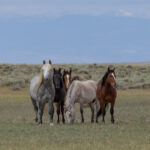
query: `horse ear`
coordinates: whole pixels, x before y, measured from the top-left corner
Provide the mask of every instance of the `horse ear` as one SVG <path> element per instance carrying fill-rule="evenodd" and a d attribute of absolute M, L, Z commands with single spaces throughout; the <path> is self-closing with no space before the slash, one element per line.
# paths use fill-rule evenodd
<path fill-rule="evenodd" d="M 72 68 L 70 68 L 70 76 L 72 72 Z"/>
<path fill-rule="evenodd" d="M 43 62 L 44 65 L 46 63 L 44 59 Z"/>
<path fill-rule="evenodd" d="M 52 64 L 51 60 L 49 60 L 49 64 Z"/>
<path fill-rule="evenodd" d="M 108 73 L 110 71 L 110 67 L 108 67 Z"/>

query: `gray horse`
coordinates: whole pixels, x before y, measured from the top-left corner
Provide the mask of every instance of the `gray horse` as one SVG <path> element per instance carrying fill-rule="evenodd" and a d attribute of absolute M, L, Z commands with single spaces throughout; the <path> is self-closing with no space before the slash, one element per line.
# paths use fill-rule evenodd
<path fill-rule="evenodd" d="M 48 103 L 49 105 L 50 124 L 51 125 L 53 125 L 53 118 L 54 110 L 53 103 L 55 94 L 55 90 L 53 82 L 53 68 L 50 60 L 47 64 L 44 60 L 43 62 L 43 65 L 41 69 L 41 74 L 37 76 L 36 76 L 31 80 L 30 87 L 30 95 L 32 103 L 34 107 L 35 113 L 35 122 L 38 122 L 38 109 L 39 111 L 39 118 L 40 116 L 39 124 L 42 124 L 42 118 L 45 104 Z"/>
<path fill-rule="evenodd" d="M 83 109 L 83 108 L 87 103 L 90 106 L 92 114 L 91 121 L 92 122 L 94 122 L 94 102 L 96 105 L 96 111 L 97 113 L 99 106 L 97 98 L 96 100 L 96 95 L 97 83 L 95 81 L 89 80 L 85 81 L 81 81 L 75 80 L 70 86 L 67 93 L 65 104 L 65 111 L 67 119 L 69 123 L 73 123 L 75 118 L 74 108 L 74 104 L 76 103 L 80 103 L 80 110 L 82 122 L 84 122 Z"/>

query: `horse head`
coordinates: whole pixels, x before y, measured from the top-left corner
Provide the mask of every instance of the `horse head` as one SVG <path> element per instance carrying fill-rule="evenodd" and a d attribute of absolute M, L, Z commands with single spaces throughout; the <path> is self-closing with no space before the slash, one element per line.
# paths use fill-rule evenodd
<path fill-rule="evenodd" d="M 61 68 L 58 69 L 58 70 L 54 68 L 54 73 L 53 78 L 54 84 L 56 89 L 59 89 L 63 88 L 63 82 L 62 77 Z"/>
<path fill-rule="evenodd" d="M 52 64 L 50 60 L 46 63 L 44 59 L 43 64 L 43 65 L 41 69 L 41 73 L 43 78 L 43 80 L 50 80 L 52 78 L 53 74 L 53 69 Z"/>
<path fill-rule="evenodd" d="M 68 123 L 73 123 L 75 118 L 74 112 L 74 108 L 70 105 L 66 106 L 65 104 L 64 108 L 64 112 L 65 110 L 66 117 L 68 121 Z"/>
<path fill-rule="evenodd" d="M 63 77 L 64 84 L 66 91 L 67 91 L 71 82 L 71 77 L 72 69 L 70 67 L 70 71 L 68 71 L 64 70 Z"/>
<path fill-rule="evenodd" d="M 108 69 L 104 76 L 102 80 L 102 86 L 104 86 L 106 84 L 112 86 L 114 88 L 116 88 L 116 81 L 115 68 L 111 70 L 108 66 Z"/>
<path fill-rule="evenodd" d="M 49 83 L 46 81 L 51 81 L 53 76 L 53 69 L 52 64 L 50 60 L 47 62 L 44 60 L 43 63 L 43 65 L 41 69 L 41 72 L 39 81 L 36 87 L 36 92 L 38 92 L 38 90 L 43 82 L 45 81 L 45 83 Z"/>

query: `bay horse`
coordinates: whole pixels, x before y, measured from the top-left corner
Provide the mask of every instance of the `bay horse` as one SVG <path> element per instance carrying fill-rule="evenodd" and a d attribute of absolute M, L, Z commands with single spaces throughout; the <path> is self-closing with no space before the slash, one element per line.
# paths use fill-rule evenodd
<path fill-rule="evenodd" d="M 64 86 L 66 91 L 66 93 L 71 83 L 75 80 L 81 80 L 80 76 L 77 75 L 72 78 L 72 70 L 70 67 L 70 71 L 64 70 L 63 74 L 63 78 Z"/>
<path fill-rule="evenodd" d="M 71 80 L 72 76 L 71 78 L 72 73 L 72 69 L 70 67 L 70 71 L 64 70 L 63 75 L 63 79 L 65 91 L 67 92 L 68 89 L 71 82 Z"/>
<path fill-rule="evenodd" d="M 63 80 L 62 77 L 61 69 L 60 67 L 57 71 L 54 67 L 54 74 L 53 78 L 55 89 L 55 94 L 54 103 L 57 103 L 56 107 L 57 109 L 57 118 L 58 116 L 57 121 L 57 123 L 60 123 L 59 117 L 60 113 L 61 110 L 62 118 L 62 122 L 65 123 L 64 112 L 64 102 L 66 94 L 66 92 L 64 86 Z"/>
<path fill-rule="evenodd" d="M 105 122 L 105 117 L 106 111 L 105 109 L 109 102 L 111 105 L 110 111 L 111 117 L 111 122 L 114 123 L 114 106 L 117 95 L 116 86 L 116 81 L 115 68 L 111 70 L 108 66 L 108 69 L 104 76 L 103 76 L 102 80 L 99 81 L 96 93 L 97 99 L 99 100 L 100 108 L 98 112 L 97 111 L 96 122 L 98 122 L 98 117 L 102 114 L 103 118 L 102 116 L 102 121 Z"/>
<path fill-rule="evenodd" d="M 51 61 L 49 59 L 49 62 L 45 63 L 47 62 L 43 61 L 43 66 L 42 66 L 40 75 L 33 77 L 30 84 L 30 95 L 32 103 L 34 107 L 36 117 L 35 118 L 35 122 L 38 122 L 38 110 L 39 112 L 39 118 L 40 116 L 39 124 L 42 124 L 42 118 L 45 104 L 48 103 L 49 105 L 50 124 L 51 125 L 53 125 L 53 118 L 54 110 L 53 103 L 55 94 L 55 90 L 53 82 L 53 69 Z"/>

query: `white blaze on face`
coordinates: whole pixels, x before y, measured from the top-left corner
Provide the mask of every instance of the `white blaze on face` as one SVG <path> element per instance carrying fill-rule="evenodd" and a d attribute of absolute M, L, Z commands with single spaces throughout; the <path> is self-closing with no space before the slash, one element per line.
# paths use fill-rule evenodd
<path fill-rule="evenodd" d="M 114 73 L 112 73 L 112 75 L 114 79 L 115 81 L 116 79 Z"/>
<path fill-rule="evenodd" d="M 44 79 L 48 79 L 50 75 L 50 66 L 48 65 L 44 65 L 43 68 L 43 73 Z"/>

